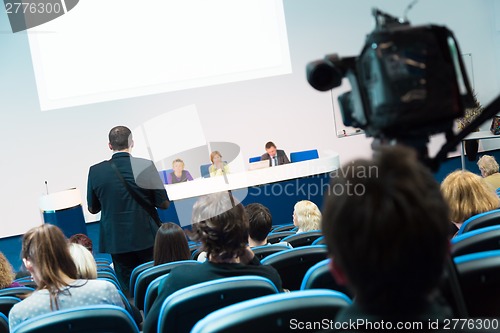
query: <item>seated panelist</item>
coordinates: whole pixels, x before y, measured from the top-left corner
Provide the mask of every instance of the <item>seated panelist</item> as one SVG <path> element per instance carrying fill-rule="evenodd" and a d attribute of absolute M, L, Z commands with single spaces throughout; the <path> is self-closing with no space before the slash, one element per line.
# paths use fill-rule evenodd
<path fill-rule="evenodd" d="M 272 143 L 271 141 L 266 143 L 265 148 L 266 149 L 266 153 L 261 156 L 261 161 L 264 160 L 269 160 L 270 166 L 276 166 L 290 163 L 290 162 L 284 150 L 278 150 L 273 142 Z"/>
<path fill-rule="evenodd" d="M 222 161 L 222 156 L 220 152 L 218 151 L 213 151 L 210 155 L 210 159 L 212 163 L 212 164 L 209 168 L 210 177 L 219 176 L 229 173 L 229 168 L 226 162 Z"/>
<path fill-rule="evenodd" d="M 167 184 L 172 184 L 184 182 L 194 180 L 189 172 L 190 171 L 184 170 L 184 163 L 182 159 L 175 159 L 172 163 L 173 171 L 167 175 Z"/>

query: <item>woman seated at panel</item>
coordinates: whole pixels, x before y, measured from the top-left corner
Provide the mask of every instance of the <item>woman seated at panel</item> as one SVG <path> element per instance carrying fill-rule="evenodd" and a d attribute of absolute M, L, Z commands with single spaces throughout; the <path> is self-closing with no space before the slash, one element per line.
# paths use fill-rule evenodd
<path fill-rule="evenodd" d="M 489 184 L 492 189 L 497 190 L 500 186 L 500 179 L 499 166 L 494 157 L 488 155 L 484 155 L 478 160 L 477 164 L 481 172 L 481 174 L 485 181 Z"/>
<path fill-rule="evenodd" d="M 226 162 L 222 161 L 222 156 L 220 152 L 218 151 L 213 151 L 210 155 L 210 159 L 212 163 L 212 164 L 209 168 L 210 177 L 219 176 L 230 173 L 229 172 L 229 168 Z"/>
<path fill-rule="evenodd" d="M 293 218 L 294 225 L 298 228 L 297 233 L 316 230 L 320 230 L 321 214 L 319 209 L 316 204 L 308 200 L 303 200 L 296 203 L 294 207 Z"/>
<path fill-rule="evenodd" d="M 185 165 L 182 159 L 175 159 L 172 163 L 172 165 L 173 171 L 167 175 L 167 184 L 174 184 L 194 180 L 189 172 L 189 171 L 183 169 Z"/>
<path fill-rule="evenodd" d="M 154 246 L 154 266 L 175 261 L 187 260 L 191 259 L 191 255 L 186 235 L 180 226 L 172 222 L 168 222 L 163 224 L 158 230 L 156 234 Z"/>
<path fill-rule="evenodd" d="M 77 269 L 69 250 L 67 239 L 59 228 L 51 224 L 42 224 L 41 226 L 33 228 L 23 235 L 21 256 L 26 267 L 32 274 L 33 278 L 37 285 L 35 292 L 22 301 L 14 305 L 9 314 L 9 321 L 10 331 L 13 332 L 20 323 L 37 316 L 54 311 L 88 305 L 109 304 L 124 307 L 121 297 L 113 283 L 101 280 L 77 279 Z"/>
<path fill-rule="evenodd" d="M 450 230 L 450 235 L 455 236 L 464 221 L 473 216 L 482 213 L 498 208 L 500 204 L 500 200 L 494 191 L 486 183 L 480 176 L 468 171 L 457 170 L 451 173 L 445 178 L 441 184 L 441 191 L 445 200 L 448 204 L 450 212 L 450 219 L 452 223 Z"/>

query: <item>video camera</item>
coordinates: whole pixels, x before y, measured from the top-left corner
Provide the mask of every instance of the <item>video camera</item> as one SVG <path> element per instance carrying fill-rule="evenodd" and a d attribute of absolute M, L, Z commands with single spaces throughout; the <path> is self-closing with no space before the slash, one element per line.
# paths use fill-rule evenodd
<path fill-rule="evenodd" d="M 463 116 L 465 108 L 474 107 L 474 99 L 461 56 L 458 44 L 452 32 L 443 26 L 429 25 L 412 27 L 408 22 L 374 9 L 373 14 L 376 21 L 376 29 L 367 36 L 365 44 L 359 56 L 341 58 L 336 54 L 328 55 L 323 59 L 309 63 L 306 68 L 308 83 L 317 90 L 326 91 L 341 86 L 343 78 L 347 78 L 352 90 L 337 97 L 344 124 L 364 130 L 367 136 L 373 137 L 380 142 L 400 142 L 417 148 L 423 157 L 427 157 L 427 143 L 431 134 L 446 133 L 448 139 L 453 136 L 453 120 Z"/>

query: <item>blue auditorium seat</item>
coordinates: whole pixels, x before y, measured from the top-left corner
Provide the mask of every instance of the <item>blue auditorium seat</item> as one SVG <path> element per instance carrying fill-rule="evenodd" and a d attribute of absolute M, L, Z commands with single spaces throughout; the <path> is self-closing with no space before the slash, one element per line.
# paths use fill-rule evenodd
<path fill-rule="evenodd" d="M 261 160 L 261 156 L 256 156 L 254 157 L 250 157 L 249 159 L 249 163 L 257 162 Z"/>
<path fill-rule="evenodd" d="M 460 235 L 469 231 L 490 226 L 496 225 L 500 225 L 500 209 L 490 211 L 486 212 L 475 215 L 464 221 L 457 234 Z"/>

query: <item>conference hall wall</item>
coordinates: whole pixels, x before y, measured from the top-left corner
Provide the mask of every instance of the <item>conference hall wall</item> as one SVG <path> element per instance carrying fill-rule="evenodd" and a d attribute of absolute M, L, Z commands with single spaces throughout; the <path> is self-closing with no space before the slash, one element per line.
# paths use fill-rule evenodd
<path fill-rule="evenodd" d="M 85 212 L 86 180 L 89 166 L 110 157 L 106 136 L 111 127 L 122 124 L 136 129 L 156 118 L 185 111 L 198 126 L 196 132 L 177 131 L 177 124 L 186 123 L 181 119 L 159 124 L 164 133 L 173 133 L 179 139 L 155 140 L 154 145 L 168 147 L 167 151 L 182 151 L 187 136 L 207 142 L 229 142 L 239 146 L 241 159 L 263 154 L 265 142 L 271 140 L 288 152 L 317 148 L 321 153 L 338 152 L 342 162 L 371 155 L 370 140 L 361 135 L 337 138 L 335 122 L 331 94 L 318 92 L 309 86 L 305 78 L 305 67 L 308 62 L 334 52 L 342 56 L 359 55 L 366 35 L 375 27 L 370 8 L 375 7 L 401 17 L 409 1 L 393 0 L 378 1 L 296 0 L 272 1 L 272 8 L 265 4 L 271 0 L 253 1 L 257 7 L 245 12 L 260 18 L 256 27 L 268 26 L 277 34 L 285 32 L 285 38 L 268 34 L 279 41 L 280 48 L 273 49 L 281 68 L 274 72 L 261 71 L 250 79 L 227 78 L 226 83 L 213 84 L 208 80 L 203 84 L 164 92 L 143 88 L 133 97 L 125 98 L 123 93 L 137 87 L 123 87 L 121 92 L 108 91 L 108 99 L 101 98 L 98 90 L 107 83 L 106 69 L 116 63 L 114 79 L 120 83 L 147 70 L 154 74 L 155 61 L 175 62 L 173 69 L 216 67 L 228 64 L 234 67 L 240 66 L 238 48 L 245 48 L 244 38 L 261 46 L 267 44 L 252 40 L 253 29 L 231 35 L 232 25 L 243 19 L 229 20 L 233 12 L 244 13 L 233 1 L 222 2 L 228 7 L 221 17 L 212 18 L 211 1 L 194 1 L 192 9 L 183 6 L 179 12 L 154 9 L 162 2 L 155 0 L 141 1 L 140 7 L 124 16 L 125 8 L 104 6 L 111 1 L 81 1 L 72 9 L 57 19 L 29 30 L 13 33 L 5 10 L 0 10 L 0 136 L 2 144 L 2 162 L 0 168 L 0 237 L 17 235 L 42 222 L 38 200 L 46 191 L 55 192 L 74 187 L 81 189 Z M 498 37 L 497 0 L 420 0 L 407 15 L 413 24 L 444 24 L 454 31 L 463 52 L 472 54 L 475 87 L 480 101 L 485 105 L 499 93 L 499 42 Z M 47 58 L 47 46 L 72 49 L 81 44 L 86 46 L 83 60 Z M 58 79 L 60 74 L 77 82 L 85 76 L 91 60 L 103 69 L 92 76 L 92 84 L 72 90 L 74 83 Z M 203 22 L 192 25 L 187 38 L 180 35 L 186 28 L 164 30 L 157 28 L 181 15 L 188 15 L 177 21 Z M 227 40 L 218 44 L 208 44 L 196 36 L 206 30 L 227 35 Z M 172 42 L 177 41 L 177 50 L 189 46 L 190 51 L 168 61 L 163 56 L 176 51 Z M 69 22 L 79 22 L 78 31 L 69 34 L 58 27 Z M 44 70 L 37 58 L 59 70 L 55 77 Z M 254 58 L 264 55 L 276 45 L 269 44 L 269 49 L 252 53 Z M 223 58 L 217 65 L 203 62 L 209 52 L 213 63 Z M 278 25 L 281 12 L 284 16 L 285 30 Z M 277 17 L 276 26 L 268 23 L 271 14 Z M 86 213 L 86 221 L 95 221 L 98 217 Z M 110 59 L 109 53 L 117 49 L 121 54 Z M 62 91 L 54 91 L 54 85 L 45 88 L 44 83 L 53 83 Z M 152 19 L 152 15 L 165 15 L 165 20 Z M 57 37 L 65 36 L 65 43 L 56 43 Z M 271 10 L 263 14 L 258 11 L 259 6 Z M 186 165 L 189 170 L 198 170 L 198 165 Z M 224 22 L 214 29 L 210 24 Z M 259 36 L 266 36 L 266 31 L 259 31 Z M 56 102 L 50 100 L 55 95 L 59 98 Z M 264 66 L 269 59 L 261 59 Z M 194 40 L 201 45 L 192 45 Z M 233 57 L 224 57 L 229 52 Z"/>

